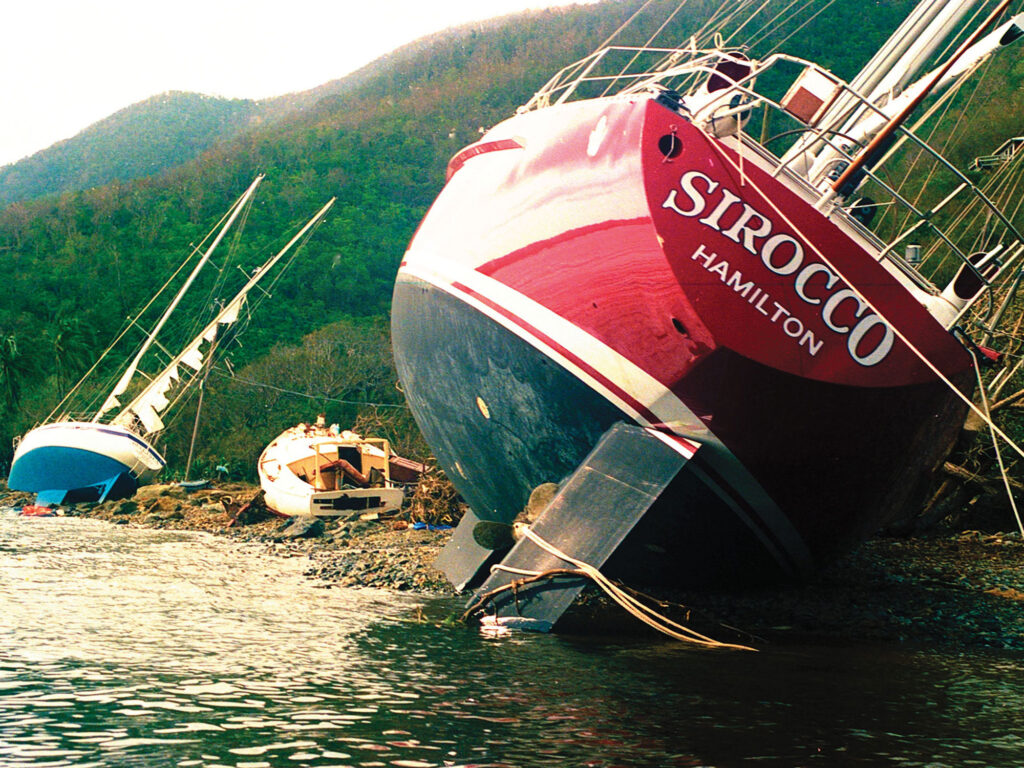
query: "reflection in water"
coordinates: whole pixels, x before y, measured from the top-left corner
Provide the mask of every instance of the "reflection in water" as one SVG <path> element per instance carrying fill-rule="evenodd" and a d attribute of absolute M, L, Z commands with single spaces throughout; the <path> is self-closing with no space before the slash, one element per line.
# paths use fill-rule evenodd
<path fill-rule="evenodd" d="M 27 519 L 0 515 L 0 767 L 13 766 L 448 766 L 471 765 L 556 766 L 840 765 L 964 766 L 1024 764 L 1024 690 L 1019 682 L 1024 661 L 1020 655 L 968 655 L 854 648 L 790 647 L 749 654 L 694 651 L 661 641 L 524 635 L 498 639 L 412 620 L 419 609 L 439 620 L 455 603 L 366 590 L 318 589 L 302 577 L 303 560 L 267 557 L 212 536 L 128 529 L 80 519 Z"/>

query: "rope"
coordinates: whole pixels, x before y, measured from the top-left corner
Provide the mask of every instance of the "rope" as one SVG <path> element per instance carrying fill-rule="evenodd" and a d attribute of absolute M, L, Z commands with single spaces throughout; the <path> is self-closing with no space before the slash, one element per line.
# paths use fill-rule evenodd
<path fill-rule="evenodd" d="M 753 647 L 720 642 L 673 621 L 645 605 L 606 577 L 595 567 L 570 556 L 542 538 L 527 526 L 523 531 L 524 536 L 543 550 L 556 557 L 575 566 L 579 572 L 593 580 L 609 597 L 637 619 L 660 632 L 675 639 L 706 647 L 754 651 Z"/>
<path fill-rule="evenodd" d="M 992 422 L 987 394 L 982 380 L 981 369 L 976 350 L 972 348 L 971 353 L 977 378 L 983 408 L 985 412 L 988 425 L 1002 480 L 1022 538 L 1024 538 L 1024 525 L 1011 488 L 1007 471 L 1002 456 Z"/>

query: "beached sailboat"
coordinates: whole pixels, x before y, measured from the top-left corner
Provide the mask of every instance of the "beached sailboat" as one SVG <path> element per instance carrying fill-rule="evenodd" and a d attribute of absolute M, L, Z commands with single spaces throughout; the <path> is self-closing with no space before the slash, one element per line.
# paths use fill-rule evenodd
<path fill-rule="evenodd" d="M 398 510 L 404 499 L 404 489 L 391 474 L 401 476 L 402 464 L 395 469 L 394 457 L 387 439 L 361 436 L 349 430 L 340 430 L 337 425 L 327 426 L 320 420 L 313 424 L 300 424 L 286 430 L 268 444 L 258 460 L 258 474 L 268 508 L 284 516 L 311 515 L 329 517 L 351 514 L 356 511 L 385 513 Z"/>
<path fill-rule="evenodd" d="M 235 220 L 242 214 L 264 176 L 259 176 L 231 208 L 212 243 L 202 255 L 96 413 L 84 419 L 62 417 L 36 427 L 24 435 L 17 444 L 8 480 L 11 489 L 37 493 L 38 504 L 56 504 L 115 499 L 132 495 L 138 486 L 150 481 L 165 467 L 165 460 L 153 445 L 165 426 L 161 415 L 182 397 L 209 364 L 222 330 L 238 320 L 251 290 L 269 274 L 294 245 L 302 239 L 333 205 L 333 198 L 277 253 L 256 268 L 242 288 L 222 307 L 215 317 L 143 386 L 125 406 L 119 401 L 139 375 L 139 364 L 157 341 L 157 336 Z"/>
<path fill-rule="evenodd" d="M 914 131 L 908 120 L 926 97 L 941 103 L 992 54 L 1022 36 L 1024 18 L 1000 21 L 1005 1 L 949 55 L 939 53 L 975 2 L 923 1 L 858 76 L 847 82 L 813 62 L 776 52 L 757 60 L 740 48 L 702 47 L 716 29 L 674 48 L 604 48 L 560 72 L 521 109 L 450 159 L 447 182 L 410 243 L 394 287 L 392 328 L 397 367 L 411 409 L 444 470 L 471 508 L 438 563 L 457 587 L 489 592 L 525 575 L 575 567 L 567 556 L 621 576 L 686 585 L 804 576 L 836 552 L 870 534 L 918 494 L 951 445 L 969 408 L 979 362 L 993 357 L 969 331 L 974 309 L 1019 263 L 1023 236 L 976 185 Z M 497 614 L 554 622 L 582 586 L 582 579 L 564 578 L 496 600 Z M 472 535 L 481 522 L 512 524 L 534 491 L 553 482 L 559 490 L 512 550 L 495 551 Z M 928 161 L 930 184 L 910 198 L 893 187 L 887 174 L 909 153 Z M 762 143 L 769 116 L 785 152 Z"/>

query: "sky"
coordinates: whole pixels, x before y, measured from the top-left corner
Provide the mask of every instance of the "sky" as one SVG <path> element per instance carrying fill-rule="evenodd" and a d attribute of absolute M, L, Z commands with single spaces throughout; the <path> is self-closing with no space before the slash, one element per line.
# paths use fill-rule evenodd
<path fill-rule="evenodd" d="M 570 4 L 570 0 L 30 0 L 5 6 L 0 43 L 0 165 L 14 162 L 67 137 L 127 106 L 168 90 L 180 90 L 232 98 L 260 99 L 308 89 L 343 76 L 403 44 L 451 26 L 528 9 Z"/>

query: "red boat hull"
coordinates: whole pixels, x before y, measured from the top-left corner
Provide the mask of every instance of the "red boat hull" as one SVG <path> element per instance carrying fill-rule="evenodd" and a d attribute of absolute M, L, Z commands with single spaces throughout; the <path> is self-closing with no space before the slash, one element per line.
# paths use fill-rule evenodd
<path fill-rule="evenodd" d="M 926 311 L 915 293 L 877 261 L 865 236 L 814 211 L 798 185 L 770 175 L 769 158 L 705 134 L 652 98 L 582 101 L 518 116 L 499 126 L 452 164 L 451 178 L 414 238 L 395 285 L 393 337 L 399 373 L 415 415 L 444 468 L 480 518 L 511 521 L 536 484 L 559 481 L 572 471 L 611 423 L 620 419 L 683 436 L 701 448 L 634 539 L 657 538 L 694 562 L 672 577 L 695 581 L 697 574 L 800 573 L 842 547 L 869 535 L 916 496 L 957 433 L 965 406 L 920 358 L 966 389 L 973 379 L 970 356 Z"/>

